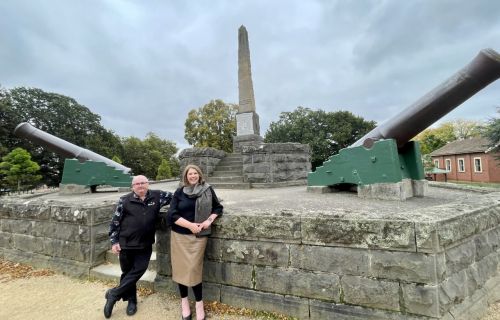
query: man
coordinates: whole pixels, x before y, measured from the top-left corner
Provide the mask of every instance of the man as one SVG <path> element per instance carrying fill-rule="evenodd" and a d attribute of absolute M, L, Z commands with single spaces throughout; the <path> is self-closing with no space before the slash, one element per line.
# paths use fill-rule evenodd
<path fill-rule="evenodd" d="M 136 283 L 147 270 L 152 252 L 152 245 L 155 240 L 155 228 L 160 219 L 160 208 L 170 203 L 173 193 L 156 190 L 149 190 L 148 180 L 144 175 L 134 176 L 132 182 L 132 192 L 122 196 L 119 200 L 110 225 L 109 234 L 113 253 L 118 254 L 122 273 L 118 286 L 107 291 L 105 295 L 106 301 L 104 308 L 104 314 L 106 318 L 110 318 L 115 303 L 121 299 L 128 302 L 126 311 L 127 315 L 134 315 L 137 310 L 137 296 Z"/>

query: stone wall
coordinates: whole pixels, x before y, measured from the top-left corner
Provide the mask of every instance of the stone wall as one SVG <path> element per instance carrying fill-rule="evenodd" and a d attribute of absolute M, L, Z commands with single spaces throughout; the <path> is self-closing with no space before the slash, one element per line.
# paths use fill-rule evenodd
<path fill-rule="evenodd" d="M 182 150 L 179 155 L 180 167 L 181 176 L 184 169 L 188 164 L 192 164 L 196 165 L 200 167 L 205 176 L 210 176 L 221 159 L 225 157 L 226 153 L 223 151 L 213 148 L 208 147 L 204 148 L 190 148 Z"/>
<path fill-rule="evenodd" d="M 256 183 L 277 183 L 289 181 L 306 180 L 308 174 L 311 170 L 311 159 L 309 146 L 305 144 L 293 143 L 264 143 L 257 146 L 242 146 L 243 166 L 243 173 L 245 182 Z"/>
<path fill-rule="evenodd" d="M 430 208 L 434 212 L 408 212 L 408 220 L 362 219 L 339 219 L 334 214 L 312 215 L 306 213 L 285 211 L 281 214 L 261 213 L 240 215 L 236 212 L 227 212 L 217 221 L 206 252 L 204 275 L 204 292 L 207 299 L 219 301 L 230 305 L 277 312 L 305 319 L 478 319 L 486 309 L 487 304 L 500 299 L 500 194 L 493 196 L 480 196 L 472 202 L 457 203 Z M 160 233 L 157 250 L 158 274 L 155 285 L 158 290 L 174 292 L 178 290 L 171 280 L 168 233 Z"/>
<path fill-rule="evenodd" d="M 0 257 L 13 261 L 27 263 L 42 268 L 51 268 L 68 275 L 79 277 L 87 277 L 90 268 L 105 261 L 105 251 L 109 248 L 108 231 L 110 217 L 114 209 L 114 204 L 96 206 L 88 205 L 71 205 L 35 200 L 11 200 L 3 199 L 0 203 Z"/>

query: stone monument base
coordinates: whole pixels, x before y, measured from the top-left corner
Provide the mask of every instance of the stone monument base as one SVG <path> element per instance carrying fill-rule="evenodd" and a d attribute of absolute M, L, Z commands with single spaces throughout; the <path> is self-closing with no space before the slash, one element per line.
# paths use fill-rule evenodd
<path fill-rule="evenodd" d="M 426 196 L 428 187 L 428 180 L 418 180 L 404 179 L 400 182 L 394 183 L 381 183 L 366 185 L 358 185 L 360 186 L 353 185 L 350 191 L 356 192 L 357 190 L 358 197 L 370 199 L 393 200 L 405 201 L 406 200 L 413 197 L 422 197 Z M 336 188 L 331 186 L 308 186 L 306 191 L 314 193 L 330 193 L 340 191 Z"/>
<path fill-rule="evenodd" d="M 254 134 L 247 134 L 249 135 L 244 135 L 234 136 L 233 139 L 233 152 L 236 153 L 241 153 L 243 145 L 244 146 L 257 146 L 262 143 L 263 143 L 263 139 L 260 135 Z"/>

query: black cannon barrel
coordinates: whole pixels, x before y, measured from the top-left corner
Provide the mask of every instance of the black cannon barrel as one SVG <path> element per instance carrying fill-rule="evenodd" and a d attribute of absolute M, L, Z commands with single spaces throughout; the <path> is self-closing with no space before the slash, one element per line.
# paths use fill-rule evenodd
<path fill-rule="evenodd" d="M 65 158 L 76 158 L 82 162 L 88 160 L 99 162 L 103 162 L 110 166 L 122 171 L 125 173 L 129 173 L 131 169 L 105 157 L 86 149 L 52 135 L 42 130 L 36 128 L 27 122 L 23 122 L 16 126 L 14 133 L 16 135 L 27 139 L 33 142 L 43 146 Z"/>
<path fill-rule="evenodd" d="M 458 106 L 491 83 L 497 80 L 500 76 L 500 56 L 494 49 L 483 49 L 479 53 L 471 62 L 448 79 L 398 114 L 374 129 L 350 146 L 354 147 L 362 145 L 369 147 L 377 140 L 384 139 L 395 139 L 399 147 L 403 145 L 411 139 Z"/>

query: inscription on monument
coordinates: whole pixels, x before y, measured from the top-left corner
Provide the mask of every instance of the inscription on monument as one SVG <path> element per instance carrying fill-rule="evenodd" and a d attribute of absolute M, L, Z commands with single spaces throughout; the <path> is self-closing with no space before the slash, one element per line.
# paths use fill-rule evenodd
<path fill-rule="evenodd" d="M 253 113 L 241 113 L 243 114 L 238 114 L 236 115 L 237 125 L 237 134 L 238 136 L 243 135 L 255 134 L 253 126 Z"/>

